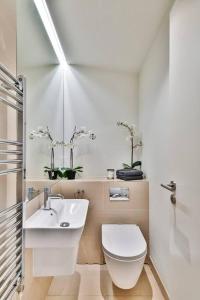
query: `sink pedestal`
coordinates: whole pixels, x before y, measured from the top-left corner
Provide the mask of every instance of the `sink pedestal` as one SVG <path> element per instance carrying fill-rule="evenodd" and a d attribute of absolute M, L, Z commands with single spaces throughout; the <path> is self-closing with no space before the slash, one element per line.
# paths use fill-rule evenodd
<path fill-rule="evenodd" d="M 77 256 L 78 251 L 78 247 L 75 247 L 71 248 L 43 248 L 33 249 L 33 275 L 34 277 L 51 276 L 61 276 L 72 275 L 75 271 Z"/>
<path fill-rule="evenodd" d="M 40 209 L 28 219 L 26 220 L 24 225 L 25 231 L 25 248 L 33 248 L 33 276 L 38 277 L 45 276 L 59 276 L 72 275 L 75 270 L 80 239 L 84 228 L 88 207 L 89 201 L 84 199 L 62 199 L 58 200 L 53 200 L 51 203 L 53 210 L 46 210 Z M 69 224 L 68 227 L 62 227 L 63 222 Z"/>

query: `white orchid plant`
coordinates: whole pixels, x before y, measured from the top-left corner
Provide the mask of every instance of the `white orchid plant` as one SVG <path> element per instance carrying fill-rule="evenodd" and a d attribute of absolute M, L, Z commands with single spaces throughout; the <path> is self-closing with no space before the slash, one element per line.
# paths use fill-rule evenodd
<path fill-rule="evenodd" d="M 74 130 L 69 142 L 59 141 L 53 139 L 52 135 L 48 127 L 49 126 L 45 127 L 47 128 L 39 127 L 35 130 L 32 130 L 29 135 L 29 138 L 33 140 L 33 139 L 38 138 L 44 138 L 48 139 L 50 143 L 51 155 L 51 163 L 50 168 L 48 167 L 43 167 L 45 168 L 45 172 L 56 171 L 57 171 L 59 176 L 62 177 L 68 177 L 68 176 L 70 172 L 77 173 L 82 172 L 83 167 L 79 166 L 74 168 L 74 158 L 73 151 L 76 145 L 79 138 L 87 137 L 93 141 L 96 137 L 92 130 L 88 130 L 84 127 L 79 128 L 79 129 L 75 126 Z M 55 157 L 54 152 L 54 148 L 58 146 L 63 146 L 69 149 L 70 149 L 70 168 L 55 168 L 54 157 Z"/>
<path fill-rule="evenodd" d="M 35 130 L 32 130 L 29 134 L 29 138 L 33 140 L 33 139 L 38 138 L 44 138 L 49 140 L 51 152 L 50 164 L 50 168 L 48 167 L 44 167 L 45 171 L 46 172 L 50 171 L 54 171 L 58 169 L 56 168 L 55 167 L 55 159 L 54 148 L 57 146 L 62 145 L 62 142 L 56 141 L 58 140 L 53 139 L 52 135 L 48 127 L 44 128 L 40 126 Z"/>
<path fill-rule="evenodd" d="M 84 127 L 77 128 L 77 126 L 75 126 L 71 137 L 69 141 L 70 142 L 65 142 L 63 143 L 64 147 L 69 148 L 70 150 L 70 168 L 62 168 L 60 169 L 61 173 L 59 171 L 59 176 L 62 177 L 67 177 L 69 172 L 80 173 L 82 172 L 83 167 L 80 166 L 74 167 L 74 148 L 78 145 L 77 143 L 80 138 L 84 138 L 86 137 L 92 140 L 96 139 L 96 136 L 92 130 L 88 130 Z"/>
<path fill-rule="evenodd" d="M 123 164 L 124 168 L 133 168 L 134 166 L 133 158 L 134 150 L 135 149 L 139 147 L 142 147 L 142 142 L 140 139 L 138 143 L 134 143 L 134 139 L 138 139 L 137 133 L 136 132 L 136 128 L 135 124 L 133 124 L 129 125 L 128 122 L 124 121 L 118 121 L 117 124 L 117 126 L 121 126 L 125 128 L 129 131 L 129 137 L 128 135 L 127 140 L 130 140 L 131 144 L 131 161 L 130 165 L 126 164 Z"/>

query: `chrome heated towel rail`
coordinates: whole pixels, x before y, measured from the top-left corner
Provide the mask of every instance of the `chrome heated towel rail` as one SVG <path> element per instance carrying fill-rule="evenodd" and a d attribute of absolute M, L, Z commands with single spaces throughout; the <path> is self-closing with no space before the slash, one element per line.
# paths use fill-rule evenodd
<path fill-rule="evenodd" d="M 16 77 L 11 74 L 4 66 L 0 64 L 0 104 L 10 108 L 10 110 L 16 110 L 16 116 L 17 136 L 16 140 L 8 140 L 0 136 L 0 179 L 6 177 L 5 181 L 7 185 L 5 189 L 11 189 L 16 187 L 16 196 L 15 203 L 11 203 L 13 199 L 7 199 L 7 202 L 13 205 L 6 204 L 0 211 L 0 300 L 6 300 L 11 299 L 15 292 L 22 287 L 23 279 L 23 212 L 24 190 L 23 184 L 25 177 L 25 106 L 25 80 L 22 76 Z M 15 173 L 15 182 L 7 180 L 8 175 Z M 4 116 L 0 114 L 0 119 L 3 120 Z"/>

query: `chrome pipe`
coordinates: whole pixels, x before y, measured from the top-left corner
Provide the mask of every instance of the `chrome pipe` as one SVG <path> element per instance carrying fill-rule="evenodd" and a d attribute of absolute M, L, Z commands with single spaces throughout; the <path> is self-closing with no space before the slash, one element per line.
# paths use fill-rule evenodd
<path fill-rule="evenodd" d="M 14 224 L 9 228 L 7 228 L 4 232 L 0 234 L 0 239 L 1 239 L 7 235 L 7 234 L 15 229 L 17 229 L 17 226 L 21 224 L 19 223 L 22 223 L 22 220 L 19 221 Z"/>
<path fill-rule="evenodd" d="M 16 268 L 10 270 L 11 273 L 10 274 L 5 280 L 1 286 L 0 287 L 0 295 L 2 294 L 9 285 L 10 281 L 12 280 L 15 275 L 19 270 L 21 268 L 21 264 L 19 264 L 19 265 L 15 267 Z M 0 297 L 1 300 L 3 298 L 1 297 Z"/>
<path fill-rule="evenodd" d="M 0 150 L 0 155 L 4 155 L 8 154 L 13 155 L 21 155 L 24 153 L 22 151 L 16 150 Z"/>
<path fill-rule="evenodd" d="M 11 160 L 0 160 L 0 164 L 19 164 L 23 162 L 23 160 L 19 159 L 13 159 Z"/>
<path fill-rule="evenodd" d="M 2 220 L 0 218 L 0 227 L 2 227 L 6 225 L 8 226 L 9 224 L 10 223 L 14 220 L 20 216 L 22 217 L 22 211 L 19 211 L 17 212 L 13 215 L 7 217 Z M 7 224 L 4 224 L 5 223 Z"/>
<path fill-rule="evenodd" d="M 4 262 L 0 265 L 0 273 L 2 272 L 4 268 L 16 258 L 16 255 L 18 255 L 18 253 L 22 248 L 21 244 L 18 248 L 16 248 L 14 252 L 10 254 L 10 256 L 6 258 Z M 22 256 L 22 254 L 19 254 L 19 256 Z"/>
<path fill-rule="evenodd" d="M 0 79 L 9 89 L 13 90 L 19 94 L 21 96 L 23 96 L 23 92 L 17 87 L 10 82 L 1 74 L 0 75 Z"/>
<path fill-rule="evenodd" d="M 22 142 L 10 140 L 0 139 L 0 144 L 5 144 L 17 146 L 23 146 L 23 143 Z"/>
<path fill-rule="evenodd" d="M 7 76 L 13 81 L 14 81 L 15 84 L 20 85 L 20 82 L 16 79 L 14 75 L 8 71 L 8 70 L 4 65 L 0 64 L 0 70 L 6 74 L 6 76 Z"/>
<path fill-rule="evenodd" d="M 19 241 L 15 244 L 17 245 L 13 245 L 11 246 L 7 249 L 1 254 L 0 260 L 2 263 L 2 260 L 6 259 L 6 257 L 10 256 L 16 249 L 16 248 L 20 250 L 20 247 L 22 250 L 22 245 L 18 245 L 17 243 L 21 240 L 17 239 L 16 241 Z"/>
<path fill-rule="evenodd" d="M 16 239 L 16 236 L 23 231 L 22 230 L 21 228 L 19 229 L 18 230 L 13 232 L 13 234 L 8 237 L 2 244 L 1 242 L 0 249 L 1 251 L 4 247 L 8 247 L 7 249 L 9 248 L 10 250 L 13 246 L 12 243 L 14 242 L 15 243 L 14 247 L 15 245 L 16 247 L 17 242 L 23 238 L 21 237 L 20 237 Z"/>
<path fill-rule="evenodd" d="M 10 264 L 8 268 L 4 270 L 2 274 L 0 276 L 0 282 L 1 282 L 6 278 L 7 278 L 14 268 L 19 262 L 21 260 L 21 256 L 17 256 L 19 257 L 15 257 L 17 258 Z"/>
<path fill-rule="evenodd" d="M 0 172 L 0 176 L 3 175 L 5 175 L 11 173 L 16 173 L 21 172 L 24 170 L 21 168 L 17 168 L 13 169 L 9 169 L 1 171 Z"/>
<path fill-rule="evenodd" d="M 20 206 L 22 205 L 18 205 L 17 207 L 17 205 L 13 207 L 8 209 L 3 209 L 0 213 L 0 224 L 2 219 L 4 220 L 13 216 L 17 213 L 20 212 L 22 213 L 21 207 Z M 20 204 L 22 203 L 17 203 Z"/>
<path fill-rule="evenodd" d="M 23 109 L 20 107 L 19 107 L 8 100 L 3 98 L 3 97 L 0 96 L 0 101 L 5 104 L 15 109 L 20 112 L 23 112 Z"/>
<path fill-rule="evenodd" d="M 18 284 L 18 282 L 21 276 L 22 276 L 22 272 L 20 272 L 22 271 L 18 272 L 16 276 L 14 278 L 9 284 L 9 286 L 5 292 L 4 291 L 2 295 L 1 293 L 1 300 L 4 300 L 11 299 L 12 295 L 14 295 L 16 288 Z"/>
<path fill-rule="evenodd" d="M 21 284 L 23 275 L 24 240 L 23 221 L 23 207 L 24 195 L 23 176 L 25 173 L 25 158 L 24 154 L 25 144 L 25 89 L 25 79 L 22 75 L 17 78 L 10 73 L 5 67 L 0 64 L 0 102 L 7 105 L 18 112 L 17 117 L 17 137 L 18 141 L 8 140 L 1 138 L 0 143 L 3 147 L 1 147 L 0 152 L 1 157 L 0 164 L 4 169 L 0 171 L 0 175 L 7 175 L 11 173 L 17 173 L 22 172 L 18 175 L 16 175 L 17 189 L 17 195 L 16 204 L 11 206 L 11 207 L 0 210 L 0 291 L 0 300 L 8 300 Z M 9 168 L 9 166 L 3 167 L 4 163 L 6 165 L 12 164 L 17 165 Z"/>
<path fill-rule="evenodd" d="M 2 93 L 7 95 L 8 96 L 12 98 L 20 104 L 23 105 L 23 101 L 17 97 L 17 96 L 10 92 L 6 89 L 0 85 L 0 92 L 2 92 Z"/>
<path fill-rule="evenodd" d="M 22 204 L 24 203 L 21 202 L 17 203 L 13 205 L 8 208 L 6 208 L 0 211 L 0 217 L 1 215 L 6 213 L 6 214 L 15 209 L 21 206 L 22 206 Z"/>
<path fill-rule="evenodd" d="M 8 256 L 12 254 L 16 248 L 16 247 L 15 243 L 14 245 L 12 245 L 5 250 L 1 255 L 0 257 L 0 261 L 2 261 Z"/>

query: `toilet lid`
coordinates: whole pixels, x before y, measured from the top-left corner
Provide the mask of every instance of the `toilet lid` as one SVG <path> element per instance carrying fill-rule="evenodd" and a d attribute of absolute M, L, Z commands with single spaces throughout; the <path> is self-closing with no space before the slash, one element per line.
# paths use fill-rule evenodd
<path fill-rule="evenodd" d="M 139 227 L 134 224 L 102 224 L 102 241 L 103 247 L 107 253 L 118 258 L 125 259 L 136 259 L 141 257 L 146 254 L 147 247 L 146 242 Z"/>

